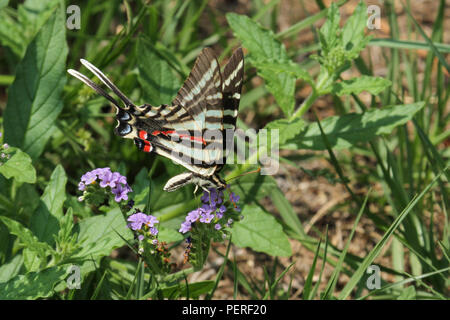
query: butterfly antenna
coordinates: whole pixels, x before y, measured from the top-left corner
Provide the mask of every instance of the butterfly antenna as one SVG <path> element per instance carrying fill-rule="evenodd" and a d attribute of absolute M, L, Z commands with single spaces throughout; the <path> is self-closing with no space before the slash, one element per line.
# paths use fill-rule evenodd
<path fill-rule="evenodd" d="M 118 101 L 113 98 L 101 88 L 86 76 L 77 71 L 72 69 L 68 69 L 67 71 L 68 73 L 81 81 L 91 88 L 104 97 L 116 106 L 117 108 L 121 109 L 123 108 L 119 105 Z"/>
<path fill-rule="evenodd" d="M 110 89 L 125 103 L 126 107 L 133 106 L 134 108 L 134 105 L 129 98 L 124 95 L 112 82 L 109 78 L 105 75 L 96 67 L 88 61 L 84 59 L 80 59 L 80 62 L 88 69 L 93 73 Z"/>
<path fill-rule="evenodd" d="M 227 184 L 230 181 L 246 175 L 255 173 L 259 173 L 261 171 L 261 167 L 258 167 L 258 169 L 248 172 L 244 173 L 239 175 L 226 180 Z"/>

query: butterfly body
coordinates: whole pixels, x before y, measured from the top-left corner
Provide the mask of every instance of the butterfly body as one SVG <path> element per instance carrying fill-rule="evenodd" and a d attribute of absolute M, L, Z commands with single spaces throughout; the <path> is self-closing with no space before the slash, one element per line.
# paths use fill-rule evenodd
<path fill-rule="evenodd" d="M 218 62 L 211 49 L 205 47 L 199 55 L 191 72 L 171 104 L 165 104 L 157 106 L 146 104 L 136 107 L 98 68 L 82 58 L 81 62 L 121 99 L 123 106 L 91 80 L 77 71 L 71 69 L 67 71 L 110 101 L 116 108 L 117 125 L 114 132 L 124 138 L 132 139 L 139 150 L 146 152 L 153 152 L 170 159 L 190 170 L 171 178 L 163 189 L 167 191 L 173 191 L 187 184 L 192 183 L 205 190 L 212 188 L 221 189 L 226 186 L 225 182 L 218 176 L 218 172 L 222 169 L 226 161 L 227 154 L 225 147 L 230 136 L 229 131 L 234 132 L 238 110 L 243 79 L 243 52 L 240 48 L 235 51 L 221 74 Z"/>

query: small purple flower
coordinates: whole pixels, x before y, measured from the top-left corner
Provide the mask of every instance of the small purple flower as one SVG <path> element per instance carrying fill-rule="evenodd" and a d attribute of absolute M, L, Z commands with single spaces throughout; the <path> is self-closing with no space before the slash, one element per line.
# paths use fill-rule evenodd
<path fill-rule="evenodd" d="M 147 223 L 148 219 L 149 219 L 147 215 L 141 212 L 138 212 L 128 217 L 127 221 L 130 221 L 129 227 L 133 230 L 138 230 L 142 229 L 142 225 L 146 223 Z"/>
<path fill-rule="evenodd" d="M 115 200 L 116 202 L 120 202 L 122 200 L 128 200 L 128 196 L 127 195 L 131 190 L 132 189 L 127 186 L 123 186 L 120 184 L 110 191 L 115 195 Z"/>
<path fill-rule="evenodd" d="M 158 233 L 159 232 L 157 228 L 151 227 L 150 230 L 150 234 L 154 236 L 156 236 Z"/>
<path fill-rule="evenodd" d="M 203 196 L 202 194 L 201 201 L 204 203 L 208 203 L 209 201 L 209 193 L 205 191 L 204 190 Z"/>
<path fill-rule="evenodd" d="M 1 153 L 0 157 L 2 158 L 6 158 L 6 154 L 5 153 Z"/>
<path fill-rule="evenodd" d="M 83 198 L 85 197 L 81 196 L 76 199 L 80 202 L 81 202 L 85 199 Z"/>
<path fill-rule="evenodd" d="M 0 139 L 2 136 L 2 132 L 0 132 Z"/>
<path fill-rule="evenodd" d="M 155 216 L 151 215 L 150 216 L 149 214 L 148 219 L 146 223 L 147 226 L 153 228 L 155 224 L 159 223 L 159 221 Z"/>
<path fill-rule="evenodd" d="M 180 227 L 179 232 L 184 233 L 185 233 L 191 230 L 191 223 L 187 221 L 186 221 L 181 224 L 181 229 Z"/>
<path fill-rule="evenodd" d="M 139 235 L 138 237 L 139 241 L 143 241 L 145 237 L 143 236 L 145 235 Z"/>
<path fill-rule="evenodd" d="M 152 244 L 155 245 L 159 244 L 158 243 L 158 241 L 159 240 L 156 239 L 152 240 Z"/>
<path fill-rule="evenodd" d="M 216 230 L 220 230 L 222 228 L 220 224 L 218 222 L 216 225 L 215 223 L 215 228 Z"/>
<path fill-rule="evenodd" d="M 200 212 L 203 212 L 203 209 L 199 208 L 200 209 L 193 210 L 187 214 L 186 221 L 193 222 L 197 221 L 198 220 L 200 216 Z"/>
<path fill-rule="evenodd" d="M 83 182 L 79 182 L 78 186 L 78 190 L 83 191 L 85 190 L 86 186 Z"/>
<path fill-rule="evenodd" d="M 6 142 L 4 145 L 3 143 L 3 147 L 5 150 L 9 148 L 9 146 Z"/>
<path fill-rule="evenodd" d="M 240 196 L 235 194 L 236 193 L 231 192 L 230 195 L 230 201 L 234 202 L 232 203 L 236 203 L 240 200 Z"/>
<path fill-rule="evenodd" d="M 214 217 L 214 215 L 209 212 L 204 212 L 206 213 L 201 214 L 200 218 L 200 222 L 205 223 L 210 223 L 211 221 Z"/>
<path fill-rule="evenodd" d="M 216 213 L 217 218 L 220 219 L 221 219 L 226 211 L 226 207 L 223 205 L 221 205 L 221 206 Z"/>
<path fill-rule="evenodd" d="M 99 177 L 101 180 L 100 185 L 103 189 L 104 188 L 108 186 L 112 188 L 115 188 L 117 184 L 119 177 L 121 177 L 120 173 L 116 172 L 112 173 L 111 171 L 106 171 L 100 176 Z"/>
<path fill-rule="evenodd" d="M 109 167 L 104 167 L 106 168 L 97 168 L 91 171 L 93 174 L 97 175 L 99 179 L 102 179 L 105 174 L 112 171 L 110 169 Z"/>
<path fill-rule="evenodd" d="M 81 177 L 81 181 L 85 183 L 87 185 L 93 183 L 97 178 L 96 174 L 95 174 L 91 171 L 86 173 Z"/>

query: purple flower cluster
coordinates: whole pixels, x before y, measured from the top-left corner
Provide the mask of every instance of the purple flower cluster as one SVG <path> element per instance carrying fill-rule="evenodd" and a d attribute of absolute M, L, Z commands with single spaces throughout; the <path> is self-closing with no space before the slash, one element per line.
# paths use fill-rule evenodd
<path fill-rule="evenodd" d="M 11 158 L 10 154 L 7 154 L 3 152 L 1 152 L 0 157 L 0 166 L 4 163 L 2 162 Z M 0 147 L 0 151 L 4 151 L 8 149 L 9 147 L 10 146 L 6 143 L 1 146 Z M 0 131 L 0 136 L 1 138 L 2 134 Z"/>
<path fill-rule="evenodd" d="M 131 222 L 127 225 L 127 226 L 133 230 L 136 231 L 144 231 L 144 232 L 148 230 L 148 233 L 152 236 L 156 236 L 159 232 L 155 225 L 159 223 L 159 221 L 155 216 L 151 215 L 147 215 L 141 212 L 137 212 L 128 217 L 127 221 Z M 144 239 L 144 235 L 140 234 L 138 237 L 141 242 Z"/>
<path fill-rule="evenodd" d="M 224 196 L 223 191 L 218 191 L 215 189 L 209 189 L 209 193 L 205 191 L 201 198 L 201 200 L 203 203 L 202 207 L 191 211 L 187 214 L 185 221 L 181 225 L 179 232 L 184 233 L 189 232 L 192 228 L 192 223 L 198 222 L 208 224 L 212 222 L 212 221 L 216 222 L 224 217 L 224 215 L 228 208 L 224 204 Z M 239 200 L 239 196 L 231 192 L 230 196 L 230 200 L 233 204 L 236 211 L 240 211 L 240 208 L 236 204 Z M 221 223 L 216 223 L 214 227 L 217 230 L 223 229 Z M 225 225 L 226 227 L 230 226 L 233 220 L 230 218 Z"/>
<path fill-rule="evenodd" d="M 98 168 L 88 172 L 83 175 L 79 184 L 78 187 L 79 190 L 84 191 L 88 185 L 95 183 L 98 178 L 100 187 L 103 188 L 110 187 L 112 192 L 115 196 L 115 201 L 119 202 L 122 200 L 128 200 L 128 193 L 132 191 L 131 187 L 127 183 L 127 179 L 118 172 L 111 172 L 110 167 L 104 168 Z"/>

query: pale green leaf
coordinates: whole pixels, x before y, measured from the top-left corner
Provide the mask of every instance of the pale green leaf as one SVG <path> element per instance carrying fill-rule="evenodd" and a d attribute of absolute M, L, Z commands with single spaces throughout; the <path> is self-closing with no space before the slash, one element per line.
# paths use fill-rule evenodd
<path fill-rule="evenodd" d="M 306 125 L 305 121 L 299 118 L 294 118 L 293 120 L 283 119 L 275 120 L 267 124 L 265 128 L 271 130 L 279 130 L 279 142 L 281 145 L 290 139 L 294 138 L 297 135 L 303 130 L 304 130 Z"/>
<path fill-rule="evenodd" d="M 289 62 L 289 58 L 286 52 L 284 45 L 276 39 L 272 31 L 265 29 L 247 16 L 230 13 L 226 15 L 226 17 L 230 26 L 234 32 L 235 36 L 241 40 L 243 46 L 248 49 L 250 53 L 248 57 L 248 61 L 253 64 L 262 61 L 270 60 L 274 62 Z M 294 95 L 295 87 L 295 77 L 290 73 L 282 73 L 274 74 L 269 70 L 260 70 L 259 74 L 266 82 L 267 89 L 270 91 L 285 114 L 289 116 L 293 112 L 295 105 L 295 99 Z"/>
<path fill-rule="evenodd" d="M 54 294 L 53 287 L 60 281 L 64 280 L 66 273 L 65 267 L 54 267 L 38 272 L 27 273 L 26 275 L 18 275 L 6 282 L 0 283 L 0 300 L 16 300 L 33 299 L 49 297 Z"/>
<path fill-rule="evenodd" d="M 123 246 L 125 243 L 121 237 L 125 239 L 132 239 L 132 232 L 126 227 L 126 222 L 119 208 L 116 208 L 103 215 L 94 216 L 83 220 L 78 224 L 78 243 L 81 243 L 82 249 L 72 258 L 78 258 L 89 259 L 109 255 L 113 249 Z"/>
<path fill-rule="evenodd" d="M 256 251 L 266 253 L 273 256 L 290 256 L 292 253 L 288 238 L 284 232 L 282 227 L 273 216 L 263 211 L 259 206 L 249 205 L 244 207 L 242 214 L 244 219 L 234 224 L 232 230 L 232 241 L 237 245 L 241 247 L 249 247 Z"/>
<path fill-rule="evenodd" d="M 23 256 L 20 254 L 16 254 L 11 260 L 4 264 L 0 267 L 0 283 L 5 282 L 9 280 L 15 276 L 18 275 L 23 264 Z"/>
<path fill-rule="evenodd" d="M 362 142 L 367 142 L 379 135 L 391 133 L 394 128 L 407 122 L 424 106 L 424 102 L 419 103 L 400 105 L 378 109 L 371 109 L 363 114 L 358 114 L 354 113 L 341 116 L 334 116 L 324 119 L 321 124 L 328 141 L 333 149 L 345 149 Z M 319 127 L 317 123 L 311 123 L 302 133 L 286 142 L 281 148 L 286 149 L 302 149 L 325 150 L 326 147 L 323 141 Z"/>
<path fill-rule="evenodd" d="M 364 76 L 360 77 L 333 83 L 331 88 L 331 92 L 340 96 L 345 95 L 354 94 L 358 94 L 362 92 L 362 91 L 366 91 L 374 95 L 376 95 L 392 84 L 390 80 L 378 77 Z"/>
<path fill-rule="evenodd" d="M 32 161 L 28 154 L 24 153 L 20 149 L 12 148 L 8 154 L 12 157 L 0 166 L 0 174 L 4 175 L 7 179 L 13 177 L 17 182 L 35 183 L 36 179 L 36 171 L 32 164 Z"/>

